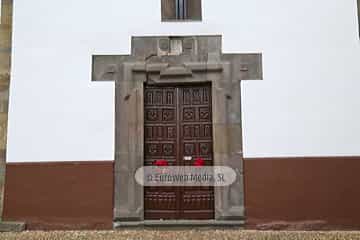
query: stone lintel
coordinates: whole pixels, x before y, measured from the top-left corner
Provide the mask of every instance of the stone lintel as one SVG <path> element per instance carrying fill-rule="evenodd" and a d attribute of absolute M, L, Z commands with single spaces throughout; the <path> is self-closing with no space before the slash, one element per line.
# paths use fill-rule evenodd
<path fill-rule="evenodd" d="M 134 57 L 125 55 L 113 56 L 93 56 L 93 66 L 92 81 L 112 81 L 121 80 L 123 74 L 122 72 L 124 63 L 134 63 L 133 68 L 134 73 L 135 72 L 160 73 L 161 76 L 188 76 L 192 75 L 192 72 L 200 72 L 223 71 L 223 65 L 227 63 L 231 65 L 231 72 L 229 73 L 232 80 L 263 80 L 262 63 L 262 54 L 224 54 L 220 62 L 184 62 L 180 64 L 176 64 L 153 62 L 144 62 L 134 61 Z"/>
<path fill-rule="evenodd" d="M 173 67 L 169 67 L 164 69 L 160 72 L 160 76 L 162 77 L 177 76 L 177 77 L 182 76 L 192 76 L 192 71 L 189 69 L 183 66 L 175 66 Z"/>
<path fill-rule="evenodd" d="M 158 73 L 169 67 L 169 64 L 167 63 L 153 63 L 151 64 L 145 64 L 146 68 L 146 72 L 149 73 Z"/>
<path fill-rule="evenodd" d="M 185 62 L 184 65 L 192 70 L 192 71 L 197 72 L 215 71 L 221 71 L 223 70 L 223 66 L 222 63 L 218 62 L 217 63 L 211 62 Z"/>
<path fill-rule="evenodd" d="M 137 37 L 132 37 L 131 55 L 93 55 L 92 81 L 113 81 L 120 80 L 123 76 L 123 63 L 137 63 L 133 67 L 133 71 L 138 72 L 146 72 L 151 73 L 162 72 L 162 76 L 174 76 L 191 75 L 189 70 L 198 72 L 205 71 L 222 71 L 224 62 L 231 64 L 230 77 L 233 80 L 259 80 L 263 79 L 262 64 L 262 54 L 258 53 L 236 54 L 222 54 L 222 49 L 221 36 L 173 36 Z M 172 39 L 177 41 L 181 40 L 183 44 L 183 52 L 178 55 L 172 53 L 171 46 Z"/>

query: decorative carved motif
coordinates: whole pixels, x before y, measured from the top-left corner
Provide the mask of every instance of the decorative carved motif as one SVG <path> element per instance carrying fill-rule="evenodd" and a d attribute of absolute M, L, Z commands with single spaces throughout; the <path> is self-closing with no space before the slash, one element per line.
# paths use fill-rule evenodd
<path fill-rule="evenodd" d="M 185 108 L 183 112 L 183 119 L 186 121 L 194 121 L 195 119 L 195 109 L 193 108 Z"/>
<path fill-rule="evenodd" d="M 152 105 L 153 103 L 153 92 L 149 91 L 150 92 L 146 92 L 145 97 L 145 101 L 146 105 Z"/>
<path fill-rule="evenodd" d="M 147 147 L 147 154 L 151 156 L 157 156 L 158 152 L 158 145 L 156 144 L 148 144 Z"/>
<path fill-rule="evenodd" d="M 211 92 L 210 94 L 211 89 L 204 89 L 203 94 L 203 104 L 209 104 L 209 103 L 211 99 Z"/>
<path fill-rule="evenodd" d="M 184 125 L 183 128 L 183 134 L 184 138 L 189 138 L 193 136 L 192 133 L 192 126 L 190 125 Z"/>
<path fill-rule="evenodd" d="M 177 197 L 176 193 L 172 192 L 156 191 L 155 192 L 151 191 L 145 191 L 145 197 L 144 195 L 145 204 L 145 208 L 147 209 L 166 210 L 173 209 L 175 210 L 177 205 L 177 201 L 176 197 Z"/>
<path fill-rule="evenodd" d="M 192 93 L 193 98 L 192 100 L 192 104 L 196 105 L 197 104 L 201 104 L 201 90 L 199 89 L 193 89 L 192 91 L 193 95 Z"/>
<path fill-rule="evenodd" d="M 161 104 L 159 105 L 163 104 L 162 100 L 163 96 L 163 92 L 159 91 L 156 91 L 155 94 L 154 104 L 156 105 L 157 104 Z"/>
<path fill-rule="evenodd" d="M 155 109 L 148 109 L 146 112 L 146 120 L 150 121 L 154 121 L 158 120 L 158 111 Z"/>
<path fill-rule="evenodd" d="M 166 99 L 165 104 L 168 105 L 173 105 L 174 103 L 174 92 L 166 92 Z"/>
<path fill-rule="evenodd" d="M 183 92 L 183 104 L 186 105 L 187 105 L 191 104 L 191 93 L 190 89 L 184 89 Z"/>
<path fill-rule="evenodd" d="M 207 138 L 211 138 L 212 136 L 212 126 L 210 125 L 204 125 L 204 137 Z"/>
<path fill-rule="evenodd" d="M 167 127 L 167 138 L 172 139 L 176 138 L 176 128 L 174 127 Z"/>
<path fill-rule="evenodd" d="M 200 143 L 200 155 L 207 155 L 211 154 L 211 147 L 209 143 Z"/>
<path fill-rule="evenodd" d="M 184 152 L 186 156 L 190 156 L 194 155 L 195 151 L 195 147 L 193 143 L 187 143 L 185 144 L 184 145 Z"/>
<path fill-rule="evenodd" d="M 212 208 L 214 203 L 214 194 L 207 192 L 202 192 L 192 193 L 190 192 L 185 194 L 183 199 L 184 207 L 185 210 L 191 210 L 194 208 L 196 208 L 200 210 L 207 210 Z"/>
<path fill-rule="evenodd" d="M 146 140 L 147 139 L 152 140 L 171 139 L 175 139 L 176 137 L 176 127 L 172 126 L 146 126 L 144 130 Z"/>
<path fill-rule="evenodd" d="M 184 124 L 183 127 L 183 135 L 184 139 L 193 139 L 202 138 L 206 139 L 211 140 L 212 136 L 212 129 L 211 125 L 207 124 L 200 124 L 198 125 L 194 124 L 188 125 L 190 124 Z"/>
<path fill-rule="evenodd" d="M 175 110 L 173 109 L 163 109 L 163 120 L 166 121 L 174 121 L 175 119 Z"/>
<path fill-rule="evenodd" d="M 163 153 L 165 156 L 174 155 L 174 145 L 172 144 L 164 144 L 163 147 Z"/>
<path fill-rule="evenodd" d="M 207 121 L 211 120 L 210 113 L 210 109 L 207 107 L 203 107 L 199 108 L 199 119 L 202 120 L 209 120 Z"/>

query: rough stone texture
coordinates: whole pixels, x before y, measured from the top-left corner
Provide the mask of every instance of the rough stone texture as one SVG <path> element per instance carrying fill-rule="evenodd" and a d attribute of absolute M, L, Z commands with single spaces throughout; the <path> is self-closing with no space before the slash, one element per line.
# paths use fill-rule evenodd
<path fill-rule="evenodd" d="M 12 25 L 12 16 L 13 0 L 2 0 L 2 5 L 1 24 L 10 25 Z"/>
<path fill-rule="evenodd" d="M 13 0 L 2 0 L 1 3 L 2 4 L 1 9 L 0 36 L 0 156 L 0 222 L 1 220 L 3 208 L 3 195 L 5 178 L 6 158 L 6 147 L 7 131 L 8 109 L 9 85 L 10 80 L 11 46 L 12 12 Z M 11 224 L 7 224 L 3 226 L 11 230 Z M 17 224 L 12 227 L 17 228 Z M 0 224 L 0 228 L 4 225 Z"/>
<path fill-rule="evenodd" d="M 17 222 L 0 222 L 0 232 L 20 232 L 25 230 L 25 223 Z"/>
<path fill-rule="evenodd" d="M 235 169 L 238 174 L 236 182 L 230 186 L 215 189 L 215 220 L 240 220 L 244 218 L 244 198 L 241 123 L 241 97 L 240 80 L 257 79 L 262 79 L 262 54 L 222 54 L 221 36 L 165 37 L 132 37 L 132 51 L 130 56 L 93 56 L 93 81 L 115 81 L 116 93 L 115 120 L 116 124 L 115 145 L 115 160 L 114 219 L 119 222 L 138 221 L 144 221 L 143 187 L 135 182 L 134 175 L 137 169 L 143 166 L 144 159 L 143 148 L 143 130 L 144 124 L 143 89 L 144 83 L 151 84 L 175 84 L 212 82 L 213 110 L 214 166 L 229 166 Z M 173 52 L 171 46 L 180 42 L 184 45 Z M 183 52 L 179 53 L 178 49 L 182 49 Z"/>
<path fill-rule="evenodd" d="M 241 229 L 244 224 L 244 220 L 238 221 L 229 221 L 207 220 L 173 220 L 159 221 L 148 220 L 144 221 L 121 222 L 114 222 L 114 229 L 129 228 L 140 228 L 149 227 L 154 228 L 154 227 L 177 228 L 190 228 L 194 227 L 201 228 L 208 228 L 235 227 L 233 228 Z"/>
<path fill-rule="evenodd" d="M 262 230 L 278 230 L 276 231 L 285 230 L 303 230 L 305 229 L 309 231 L 320 230 L 330 230 L 329 226 L 328 226 L 326 221 L 314 220 L 312 221 L 299 221 L 295 222 L 279 221 L 272 222 L 261 224 L 256 225 L 255 229 Z"/>

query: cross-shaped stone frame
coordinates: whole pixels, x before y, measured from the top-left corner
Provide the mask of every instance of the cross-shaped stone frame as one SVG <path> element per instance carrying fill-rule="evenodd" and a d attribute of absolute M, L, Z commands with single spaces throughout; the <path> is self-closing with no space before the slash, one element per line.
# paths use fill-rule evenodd
<path fill-rule="evenodd" d="M 222 54 L 222 36 L 192 36 L 176 37 L 160 36 L 158 37 L 133 37 L 131 55 L 93 55 L 93 62 L 92 81 L 115 81 L 116 91 L 115 120 L 114 215 L 114 221 L 119 223 L 132 221 L 139 222 L 144 221 L 144 204 L 143 187 L 136 183 L 134 176 L 137 169 L 143 166 L 144 160 L 144 83 L 151 84 L 176 83 L 176 84 L 210 82 L 212 87 L 214 166 L 229 166 L 237 171 L 237 180 L 229 187 L 215 187 L 215 221 L 232 220 L 241 220 L 245 218 L 244 199 L 241 106 L 241 80 L 262 80 L 262 54 Z"/>

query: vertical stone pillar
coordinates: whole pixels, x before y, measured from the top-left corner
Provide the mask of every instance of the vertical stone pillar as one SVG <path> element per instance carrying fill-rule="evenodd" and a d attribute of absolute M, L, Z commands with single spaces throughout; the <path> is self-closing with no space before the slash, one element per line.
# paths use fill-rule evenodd
<path fill-rule="evenodd" d="M 143 187 L 136 183 L 134 176 L 137 170 L 143 166 L 144 159 L 143 156 L 144 147 L 143 142 L 144 137 L 143 128 L 144 124 L 143 89 L 143 85 L 147 76 L 143 73 L 134 73 L 135 63 L 123 63 L 123 78 L 116 80 L 116 131 L 115 142 L 116 146 L 115 163 L 115 188 L 114 217 L 115 221 L 142 221 L 144 218 L 144 204 Z"/>
<path fill-rule="evenodd" d="M 5 179 L 6 153 L 7 127 L 8 111 L 8 105 L 10 76 L 11 58 L 11 48 L 12 26 L 12 12 L 13 0 L 1 0 L 1 11 L 0 34 L 0 216 L 2 216 L 3 208 L 4 185 Z"/>
<path fill-rule="evenodd" d="M 6 151 L 7 137 L 8 115 L 9 93 L 11 62 L 12 33 L 12 22 L 13 4 L 13 0 L 0 0 L 1 8 L 0 37 L 0 231 L 22 231 L 25 227 L 25 223 L 6 222 L 2 222 L 3 207 L 6 165 Z"/>

